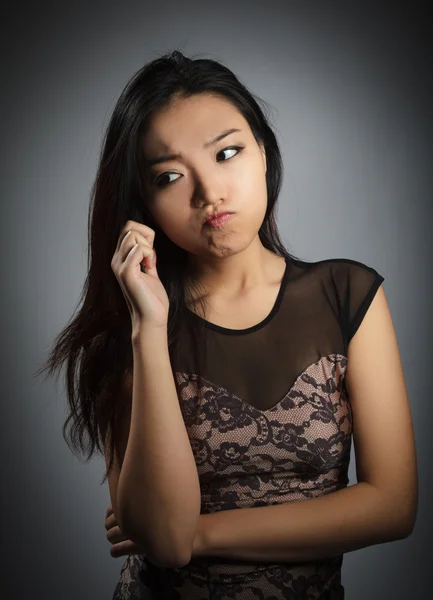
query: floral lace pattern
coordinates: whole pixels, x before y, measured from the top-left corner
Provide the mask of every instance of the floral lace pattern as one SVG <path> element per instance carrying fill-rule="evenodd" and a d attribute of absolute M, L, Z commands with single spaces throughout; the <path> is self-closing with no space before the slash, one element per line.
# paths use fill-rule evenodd
<path fill-rule="evenodd" d="M 247 507 L 255 507 L 300 501 L 330 493 L 347 486 L 352 432 L 352 413 L 344 383 L 347 358 L 338 352 L 322 357 L 303 370 L 285 396 L 272 408 L 265 410 L 256 408 L 228 390 L 208 380 L 204 380 L 203 401 L 199 403 L 197 375 L 175 372 L 181 387 L 180 405 L 194 455 L 201 484 L 201 514 Z M 166 569 L 155 566 L 143 556 L 133 555 L 125 560 L 112 600 L 154 599 L 179 600 L 266 600 L 339 600 L 345 597 L 341 582 L 342 555 L 313 561 L 276 563 L 240 561 L 207 557 L 193 560 L 182 568 Z"/>

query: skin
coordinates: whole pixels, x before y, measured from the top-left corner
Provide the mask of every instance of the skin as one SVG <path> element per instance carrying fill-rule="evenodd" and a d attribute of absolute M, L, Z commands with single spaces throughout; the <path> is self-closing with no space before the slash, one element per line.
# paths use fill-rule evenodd
<path fill-rule="evenodd" d="M 178 98 L 154 116 L 143 142 L 144 159 L 149 160 L 161 155 L 180 153 L 183 158 L 169 161 L 153 166 L 150 171 L 151 191 L 151 211 L 156 222 L 171 240 L 190 254 L 190 275 L 206 289 L 206 296 L 217 300 L 220 304 L 244 300 L 281 280 L 285 266 L 284 259 L 263 247 L 258 234 L 267 208 L 266 155 L 263 145 L 257 143 L 245 118 L 233 105 L 224 98 L 207 94 L 184 99 Z M 202 225 L 206 214 L 225 210 L 237 213 L 219 231 Z M 230 127 L 240 129 L 239 133 L 233 133 L 206 149 L 202 145 Z M 164 187 L 158 187 L 154 180 L 163 175 Z M 242 146 L 242 150 L 223 150 L 229 146 Z"/>

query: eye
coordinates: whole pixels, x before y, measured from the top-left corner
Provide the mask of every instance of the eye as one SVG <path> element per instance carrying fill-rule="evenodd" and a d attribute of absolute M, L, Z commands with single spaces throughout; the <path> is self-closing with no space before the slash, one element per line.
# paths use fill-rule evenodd
<path fill-rule="evenodd" d="M 174 182 L 172 181 L 164 182 L 162 181 L 164 177 L 172 175 L 181 175 L 178 173 L 171 172 L 167 172 L 157 177 L 154 183 L 158 188 L 162 188 L 166 187 Z M 232 150 L 237 150 L 236 154 L 228 158 L 231 158 L 243 150 L 243 147 L 237 146 L 231 146 L 226 148 L 225 148 L 218 152 L 217 156 L 222 153 Z M 226 159 L 221 162 L 225 162 L 230 159 Z M 222 161 L 217 161 L 220 162 Z"/>
<path fill-rule="evenodd" d="M 244 148 L 237 146 L 232 146 L 225 148 L 218 153 L 218 154 L 222 154 L 220 153 L 225 152 L 231 150 L 236 150 L 240 151 Z M 237 154 L 239 153 L 238 151 Z M 230 157 L 231 158 L 234 156 Z"/>

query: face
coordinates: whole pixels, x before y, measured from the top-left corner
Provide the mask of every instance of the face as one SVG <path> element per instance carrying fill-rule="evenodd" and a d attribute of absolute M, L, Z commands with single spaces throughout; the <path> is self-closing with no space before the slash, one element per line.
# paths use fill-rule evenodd
<path fill-rule="evenodd" d="M 146 161 L 151 161 L 163 155 L 179 154 L 179 158 L 171 158 L 148 167 L 151 195 L 150 210 L 157 224 L 172 241 L 192 255 L 193 260 L 219 258 L 240 252 L 249 246 L 256 237 L 263 222 L 267 206 L 266 169 L 266 157 L 263 147 L 258 145 L 246 120 L 231 103 L 220 97 L 206 95 L 174 100 L 170 105 L 155 116 L 143 141 L 143 148 Z M 203 224 L 206 215 L 217 211 L 228 211 L 237 213 L 218 230 Z M 229 129 L 239 129 L 220 140 L 212 143 L 216 137 Z"/>

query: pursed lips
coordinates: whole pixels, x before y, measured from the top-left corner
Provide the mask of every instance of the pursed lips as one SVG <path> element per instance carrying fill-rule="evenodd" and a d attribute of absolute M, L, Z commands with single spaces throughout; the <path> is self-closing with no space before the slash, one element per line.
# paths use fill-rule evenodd
<path fill-rule="evenodd" d="M 229 211 L 223 211 L 223 212 L 213 215 L 210 217 L 206 217 L 206 218 L 203 224 L 209 223 L 216 222 L 220 219 L 226 216 L 230 215 L 234 215 L 236 213 Z"/>

